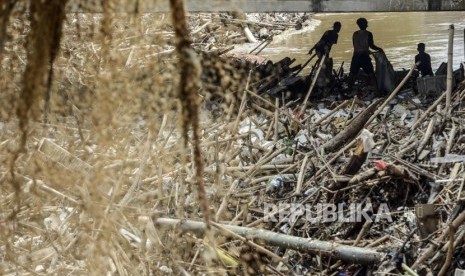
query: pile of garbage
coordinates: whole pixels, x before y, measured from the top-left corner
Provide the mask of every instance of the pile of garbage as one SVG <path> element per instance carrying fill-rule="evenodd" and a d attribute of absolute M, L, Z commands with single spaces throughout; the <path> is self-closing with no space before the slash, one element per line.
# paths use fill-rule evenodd
<path fill-rule="evenodd" d="M 240 109 L 233 127 L 227 124 L 215 126 L 215 130 L 206 132 L 206 140 L 224 141 L 225 147 L 220 147 L 219 161 L 205 165 L 206 182 L 231 183 L 222 197 L 222 204 L 214 213 L 218 232 L 230 237 L 232 232 L 245 237 L 248 241 L 258 243 L 247 247 L 266 261 L 264 266 L 255 266 L 243 261 L 240 254 L 232 256 L 252 274 L 278 272 L 283 274 L 364 275 L 376 273 L 401 273 L 409 275 L 436 275 L 440 272 L 449 275 L 464 268 L 465 258 L 461 250 L 465 233 L 465 207 L 462 194 L 464 179 L 462 136 L 461 124 L 464 119 L 461 102 L 465 94 L 465 85 L 461 83 L 452 95 L 452 104 L 449 109 L 445 105 L 445 92 L 432 105 L 424 105 L 412 90 L 395 91 L 388 97 L 365 102 L 356 98 L 339 102 L 316 102 L 305 105 L 301 102 L 270 101 L 246 89 L 242 97 L 242 103 L 247 103 L 251 108 Z M 154 221 L 159 227 L 174 226 L 184 230 L 197 232 L 204 227 L 197 222 L 160 219 Z M 259 105 L 262 112 L 250 111 Z M 270 245 L 265 252 L 261 245 Z M 220 248 L 228 253 L 228 246 Z"/>
<path fill-rule="evenodd" d="M 238 12 L 232 12 L 230 13 L 207 14 L 201 13 L 193 14 L 189 17 L 190 35 L 193 42 L 192 46 L 201 51 L 211 53 L 224 53 L 233 48 L 233 45 L 242 44 L 246 42 L 250 42 L 255 43 L 259 41 L 268 40 L 275 36 L 282 34 L 285 30 L 292 29 L 301 29 L 311 23 L 311 14 L 299 13 L 250 14 Z"/>
<path fill-rule="evenodd" d="M 17 108 L 4 106 L 0 127 L 1 193 L 0 231 L 0 274 L 111 274 L 128 275 L 189 274 L 288 275 L 368 275 L 372 274 L 447 275 L 464 272 L 465 206 L 462 193 L 465 181 L 463 136 L 465 84 L 457 82 L 453 92 L 425 95 L 410 82 L 413 70 L 395 76 L 395 83 L 385 83 L 385 97 L 364 97 L 372 92 L 361 78 L 351 96 L 345 85 L 345 76 L 340 69 L 315 64 L 309 75 L 298 75 L 305 64 L 298 64 L 290 57 L 275 63 L 225 55 L 230 44 L 254 37 L 264 40 L 285 28 L 294 28 L 308 21 L 300 15 L 275 15 L 276 21 L 264 23 L 270 15 L 190 15 L 193 48 L 200 52 L 189 62 L 197 66 L 190 76 L 201 84 L 198 94 L 202 103 L 198 151 L 191 150 L 193 131 L 181 132 L 180 105 L 185 104 L 178 93 L 180 71 L 174 47 L 174 36 L 165 14 L 149 15 L 104 15 L 105 19 L 89 14 L 70 15 L 63 28 L 63 36 L 53 68 L 28 65 L 27 41 L 41 42 L 37 36 L 28 37 L 29 19 L 10 21 L 0 64 L 6 73 L 0 85 L 8 102 L 24 103 Z M 27 73 L 36 76 L 32 80 L 43 83 L 34 72 L 50 72 L 48 117 L 35 116 L 45 103 L 40 94 L 30 99 L 22 94 L 23 81 L 29 81 Z M 207 191 L 204 199 L 200 187 Z"/>

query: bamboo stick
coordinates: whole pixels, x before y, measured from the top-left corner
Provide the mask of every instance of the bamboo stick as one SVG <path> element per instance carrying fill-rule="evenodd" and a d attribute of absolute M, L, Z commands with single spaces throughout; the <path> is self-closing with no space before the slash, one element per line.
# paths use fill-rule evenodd
<path fill-rule="evenodd" d="M 447 156 L 450 152 L 454 143 L 455 137 L 457 130 L 456 124 L 452 123 L 452 128 L 449 135 L 449 139 L 447 141 L 446 149 L 444 155 L 445 156 Z M 439 175 L 441 175 L 444 169 L 445 165 L 445 163 L 443 164 L 441 164 L 438 174 Z"/>
<path fill-rule="evenodd" d="M 310 155 L 306 154 L 301 166 L 297 182 L 296 191 L 295 189 L 295 194 L 297 194 L 297 195 L 301 193 L 302 185 L 304 178 L 304 177 L 306 170 L 306 166 L 309 156 Z"/>
<path fill-rule="evenodd" d="M 252 247 L 254 247 L 256 250 L 265 254 L 272 258 L 275 261 L 280 262 L 287 263 L 283 258 L 261 246 L 240 235 L 239 235 L 232 231 L 228 229 L 222 225 L 215 222 L 211 222 L 213 226 L 226 233 L 226 235 L 230 235 L 234 238 L 236 238 L 246 243 Z"/>
<path fill-rule="evenodd" d="M 267 39 L 266 41 L 267 41 L 265 45 L 263 45 L 263 47 L 258 50 L 255 54 L 255 55 L 259 55 L 261 51 L 263 51 L 272 41 L 272 36 L 271 39 Z"/>
<path fill-rule="evenodd" d="M 312 82 L 306 95 L 300 111 L 300 114 L 303 114 L 306 108 L 307 102 L 315 85 L 322 67 L 323 67 L 324 62 L 326 57 L 324 54 L 323 56 L 320 60 L 320 62 L 317 70 L 312 80 Z"/>
<path fill-rule="evenodd" d="M 268 115 L 266 116 L 273 117 L 274 115 L 274 113 L 254 103 L 252 103 L 251 106 L 255 109 L 263 114 Z"/>
<path fill-rule="evenodd" d="M 261 42 L 254 48 L 248 53 L 251 54 L 261 46 L 268 41 L 266 40 L 264 40 Z"/>
<path fill-rule="evenodd" d="M 254 43 L 258 42 L 256 41 L 258 40 L 254 37 L 253 33 L 252 33 L 247 25 L 246 24 L 243 28 L 244 33 L 249 42 Z"/>
<path fill-rule="evenodd" d="M 465 212 L 462 212 L 449 226 L 445 231 L 443 231 L 441 235 L 424 251 L 422 255 L 419 256 L 415 262 L 411 267 L 413 269 L 417 268 L 417 267 L 428 259 L 435 252 L 438 247 L 438 243 L 439 244 L 452 232 L 460 226 L 465 222 Z"/>
<path fill-rule="evenodd" d="M 291 249 L 304 253 L 316 254 L 320 254 L 332 257 L 344 261 L 362 264 L 375 264 L 380 262 L 383 258 L 384 254 L 372 249 L 343 245 L 333 242 L 329 242 L 317 240 L 313 240 L 272 232 L 267 230 L 250 228 L 231 225 L 220 225 L 224 228 L 241 236 L 251 239 L 258 239 L 271 246 L 277 246 L 282 248 Z M 159 228 L 176 229 L 188 232 L 194 232 L 199 234 L 203 234 L 206 227 L 204 222 L 166 218 L 159 218 L 154 221 L 155 226 Z M 218 233 L 217 229 L 215 232 Z"/>
<path fill-rule="evenodd" d="M 355 138 L 355 137 L 363 128 L 367 123 L 367 122 L 375 111 L 376 107 L 379 105 L 379 101 L 375 101 L 374 103 L 358 114 L 344 130 L 340 131 L 337 135 L 327 142 L 321 146 L 325 151 L 330 152 L 334 151 L 338 149 L 350 140 Z"/>
<path fill-rule="evenodd" d="M 215 221 L 219 221 L 223 212 L 227 205 L 229 196 L 235 191 L 238 183 L 238 182 L 236 179 L 231 185 L 229 189 L 223 198 L 219 208 L 215 216 Z"/>
<path fill-rule="evenodd" d="M 417 140 L 409 142 L 407 146 L 400 150 L 399 151 L 396 155 L 396 157 L 401 158 L 406 154 L 418 146 L 419 142 L 420 141 Z"/>
<path fill-rule="evenodd" d="M 347 106 L 350 102 L 347 100 L 346 100 L 339 105 L 330 112 L 319 119 L 312 125 L 312 129 L 314 129 L 317 127 L 327 119 L 343 108 Z"/>
<path fill-rule="evenodd" d="M 267 220 L 273 217 L 279 213 L 280 212 L 290 209 L 290 206 L 287 206 L 283 208 L 282 209 L 271 212 L 263 217 L 253 222 L 248 224 L 247 227 L 253 227 L 258 225 L 266 220 Z M 316 194 L 320 191 L 320 187 L 319 187 L 316 189 L 303 200 L 302 201 L 300 204 L 298 204 L 297 208 L 301 207 L 306 202 Z"/>
<path fill-rule="evenodd" d="M 27 191 L 27 189 L 32 189 L 30 188 L 36 186 L 38 187 L 45 192 L 49 193 L 67 200 L 74 204 L 78 205 L 79 201 L 51 187 L 47 185 L 41 180 L 31 179 L 28 177 L 20 175 L 16 175 L 21 177 L 26 181 L 27 181 L 25 190 Z"/>
<path fill-rule="evenodd" d="M 283 147 L 278 150 L 274 152 L 267 156 L 262 157 L 256 164 L 256 165 L 251 167 L 246 173 L 246 176 L 251 176 L 253 172 L 254 172 L 261 166 L 267 163 L 272 159 L 280 154 L 286 150 L 286 147 Z"/>
<path fill-rule="evenodd" d="M 269 165 L 264 165 L 258 166 L 254 165 L 242 166 L 237 166 L 225 167 L 224 170 L 225 173 L 236 172 L 246 172 L 251 169 L 262 170 L 272 170 L 285 169 L 292 165 L 293 164 L 267 164 Z M 206 168 L 204 173 L 209 173 L 211 174 L 216 172 L 216 168 Z"/>
<path fill-rule="evenodd" d="M 446 90 L 434 103 L 430 106 L 416 122 L 412 125 L 411 129 L 413 130 L 420 124 L 421 124 L 428 114 L 434 109 L 435 109 L 438 104 L 443 100 L 447 93 L 446 94 Z"/>
<path fill-rule="evenodd" d="M 124 206 L 130 202 L 133 198 L 134 194 L 139 190 L 143 179 L 142 180 L 142 175 L 147 164 L 147 162 L 149 158 L 150 149 L 152 144 L 151 136 L 150 132 L 148 132 L 145 145 L 145 149 L 139 164 L 139 169 L 132 184 L 124 196 L 120 201 L 119 204 L 123 206 Z"/>
<path fill-rule="evenodd" d="M 275 101 L 275 107 L 274 122 L 274 140 L 273 138 L 274 143 L 277 143 L 278 139 L 279 131 L 279 98 L 276 98 Z"/>
<path fill-rule="evenodd" d="M 436 121 L 434 117 L 433 117 L 430 122 L 427 129 L 419 146 L 417 149 L 417 154 L 420 155 L 422 150 L 423 150 L 426 145 L 431 137 L 432 134 L 434 129 L 435 123 Z"/>
<path fill-rule="evenodd" d="M 225 21 L 237 24 L 246 24 L 260 26 L 264 27 L 279 28 L 286 27 L 284 26 L 290 27 L 294 27 L 295 25 L 296 24 L 280 22 L 269 23 L 252 21 L 253 20 L 248 20 L 233 18 L 234 19 L 226 18 L 222 18 L 222 20 L 226 20 Z"/>
<path fill-rule="evenodd" d="M 292 74 L 294 75 L 291 76 L 297 76 L 311 61 L 316 55 L 317 54 L 313 54 L 302 66 L 299 70 Z"/>
<path fill-rule="evenodd" d="M 372 222 L 370 221 L 366 221 L 363 226 L 361 230 L 357 236 L 355 241 L 353 242 L 353 246 L 357 246 L 362 238 L 370 228 L 372 224 Z"/>
<path fill-rule="evenodd" d="M 447 275 L 446 274 L 448 269 L 452 261 L 454 251 L 455 247 L 454 246 L 455 234 L 456 230 L 454 227 L 450 227 L 449 236 L 450 236 L 448 250 L 445 262 L 442 267 L 438 275 L 441 276 Z"/>
<path fill-rule="evenodd" d="M 451 96 L 452 92 L 453 66 L 453 46 L 454 30 L 454 26 L 452 23 L 449 27 L 448 51 L 447 75 L 446 106 L 446 111 L 449 116 L 451 113 Z"/>
<path fill-rule="evenodd" d="M 365 247 L 373 247 L 386 241 L 390 239 L 390 236 L 386 235 L 372 242 Z"/>
<path fill-rule="evenodd" d="M 455 140 L 455 136 L 457 132 L 457 129 L 456 124 L 453 124 L 452 129 L 451 129 L 449 137 L 446 148 L 446 154 L 448 154 L 450 153 Z"/>
<path fill-rule="evenodd" d="M 327 163 L 327 165 L 330 165 L 335 161 L 347 150 L 356 144 L 357 140 L 358 139 L 353 139 L 350 143 L 336 153 Z M 326 170 L 326 166 L 325 166 L 319 170 L 315 173 L 314 177 L 318 176 L 323 172 Z"/>
<path fill-rule="evenodd" d="M 384 108 L 397 94 L 407 81 L 409 79 L 417 65 L 413 64 L 409 72 L 394 90 L 390 95 L 383 103 L 378 109 L 371 117 L 367 122 L 366 125 L 368 125 L 382 112 Z"/>
<path fill-rule="evenodd" d="M 401 264 L 402 268 L 406 273 L 407 274 L 411 276 L 417 276 L 419 275 L 404 263 Z"/>

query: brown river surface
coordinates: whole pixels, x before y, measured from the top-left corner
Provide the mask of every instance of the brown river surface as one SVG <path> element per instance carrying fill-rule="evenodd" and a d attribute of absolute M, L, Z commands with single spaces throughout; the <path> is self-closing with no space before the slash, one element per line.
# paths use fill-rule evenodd
<path fill-rule="evenodd" d="M 403 68 L 408 69 L 413 64 L 414 56 L 418 53 L 416 49 L 417 43 L 422 42 L 426 44 L 426 52 L 431 55 L 433 71 L 435 71 L 442 62 L 447 62 L 448 32 L 449 24 L 454 24 L 455 28 L 454 43 L 454 70 L 464 61 L 464 42 L 465 12 L 413 12 L 411 13 L 328 13 L 316 14 L 311 17 L 315 20 L 314 26 L 302 31 L 296 31 L 272 42 L 261 54 L 271 60 L 276 61 L 287 56 L 297 59 L 294 65 L 305 62 L 308 58 L 307 52 L 320 38 L 324 31 L 331 29 L 334 21 L 341 21 L 342 29 L 339 34 L 338 44 L 333 46 L 331 53 L 334 61 L 334 67 L 338 68 L 344 61 L 344 72 L 348 72 L 352 53 L 352 33 L 359 29 L 355 22 L 360 16 L 368 19 L 368 30 L 373 33 L 375 45 L 383 48 L 387 56 L 396 70 Z"/>

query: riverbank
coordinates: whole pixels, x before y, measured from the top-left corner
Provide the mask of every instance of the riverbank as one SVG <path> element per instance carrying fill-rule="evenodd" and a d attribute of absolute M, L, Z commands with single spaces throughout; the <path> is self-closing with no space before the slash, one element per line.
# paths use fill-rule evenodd
<path fill-rule="evenodd" d="M 298 13 L 288 13 L 260 14 L 256 13 L 248 14 L 233 14 L 221 13 L 219 14 L 194 14 L 189 17 L 189 24 L 194 47 L 203 51 L 213 51 L 221 49 L 228 49 L 234 53 L 244 53 L 249 52 L 260 44 L 263 40 L 272 39 L 275 44 L 288 38 L 289 36 L 313 30 L 320 21 L 312 19 L 312 14 Z"/>

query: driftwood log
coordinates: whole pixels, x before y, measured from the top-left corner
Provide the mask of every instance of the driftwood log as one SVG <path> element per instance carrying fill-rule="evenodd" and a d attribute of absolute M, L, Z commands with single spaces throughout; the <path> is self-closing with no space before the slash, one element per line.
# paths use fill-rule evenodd
<path fill-rule="evenodd" d="M 345 145 L 348 141 L 355 138 L 358 133 L 362 130 L 366 123 L 370 118 L 376 110 L 378 105 L 380 104 L 381 100 L 377 100 L 368 107 L 363 111 L 357 115 L 345 129 L 340 132 L 332 139 L 324 144 L 323 144 L 322 148 L 327 152 L 333 152 L 337 150 L 341 147 Z"/>
<path fill-rule="evenodd" d="M 372 265 L 381 262 L 385 254 L 379 252 L 373 249 L 337 244 L 339 243 L 307 239 L 273 232 L 261 229 L 257 229 L 230 225 L 222 225 L 221 226 L 228 230 L 246 238 L 254 240 L 259 240 L 270 246 L 277 246 L 283 248 L 296 250 L 300 252 L 329 256 L 340 260 L 354 263 Z M 205 229 L 205 223 L 197 221 L 166 218 L 159 218 L 154 221 L 155 226 L 159 229 L 176 229 L 185 232 L 193 232 L 203 236 Z M 219 231 L 215 230 L 217 234 Z"/>

